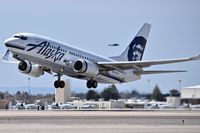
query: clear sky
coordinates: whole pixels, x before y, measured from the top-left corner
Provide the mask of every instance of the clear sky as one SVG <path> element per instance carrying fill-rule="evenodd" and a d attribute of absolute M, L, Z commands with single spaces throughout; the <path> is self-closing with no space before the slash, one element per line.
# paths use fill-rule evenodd
<path fill-rule="evenodd" d="M 200 54 L 200 0 L 134 0 L 98 0 L 58 0 L 54 1 L 46 0 L 19 0 L 15 1 L 11 0 L 7 0 L 3 1 L 0 1 L 0 43 L 0 53 L 1 57 L 5 53 L 6 48 L 3 42 L 7 38 L 16 33 L 21 32 L 29 32 L 47 36 L 54 39 L 91 51 L 107 56 L 119 55 L 127 46 L 141 27 L 146 22 L 152 24 L 152 28 L 149 37 L 144 55 L 142 60 L 166 59 L 184 57 L 188 57 Z M 151 67 L 147 69 L 175 69 L 188 70 L 188 73 L 153 75 L 143 76 L 141 80 L 124 84 L 117 85 L 119 90 L 129 90 L 136 89 L 141 92 L 151 92 L 157 82 L 163 92 L 167 92 L 171 89 L 179 87 L 179 80 L 181 80 L 181 87 L 200 84 L 200 61 L 195 62 L 191 62 Z M 0 63 L 0 87 L 10 87 L 27 86 L 28 76 L 18 72 L 17 65 L 11 64 Z M 56 78 L 48 74 L 46 74 L 39 78 L 31 78 L 31 87 L 52 87 L 53 83 Z M 72 90 L 79 89 L 85 91 L 87 90 L 85 83 L 85 81 L 70 78 Z M 119 43 L 120 47 L 108 47 L 108 43 Z M 108 85 L 99 85 L 98 90 Z M 64 80 L 70 77 L 63 76 Z M 149 85 L 148 83 L 148 79 L 150 79 Z"/>

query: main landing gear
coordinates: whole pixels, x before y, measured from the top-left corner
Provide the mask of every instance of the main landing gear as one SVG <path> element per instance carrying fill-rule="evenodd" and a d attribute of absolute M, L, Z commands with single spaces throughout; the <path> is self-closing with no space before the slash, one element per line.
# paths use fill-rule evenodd
<path fill-rule="evenodd" d="M 65 87 L 65 83 L 62 79 L 61 81 L 61 76 L 63 75 L 60 74 L 58 74 L 54 76 L 57 76 L 58 78 L 54 83 L 54 87 L 57 88 L 64 88 Z M 88 80 L 86 84 L 87 88 L 97 88 L 98 84 L 99 83 L 95 80 L 92 79 Z"/>
<path fill-rule="evenodd" d="M 65 86 L 65 82 L 59 78 L 61 78 L 61 75 L 59 74 L 55 76 L 58 76 L 58 81 L 57 79 L 54 83 L 54 87 L 57 88 L 64 88 Z"/>
<path fill-rule="evenodd" d="M 96 88 L 98 86 L 98 82 L 94 80 L 90 79 L 92 80 L 88 80 L 86 84 L 88 88 Z"/>

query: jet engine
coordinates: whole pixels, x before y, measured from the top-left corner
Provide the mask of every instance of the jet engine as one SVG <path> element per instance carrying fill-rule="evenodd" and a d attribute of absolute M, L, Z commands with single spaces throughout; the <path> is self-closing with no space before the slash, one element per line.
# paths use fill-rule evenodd
<path fill-rule="evenodd" d="M 97 76 L 98 72 L 99 74 L 99 69 L 97 65 L 93 63 L 82 59 L 77 59 L 79 60 L 75 61 L 73 68 L 74 71 L 78 73 L 81 73 L 82 75 L 89 76 L 94 77 L 92 76 Z"/>
<path fill-rule="evenodd" d="M 42 68 L 40 66 L 32 65 L 32 63 L 27 61 L 22 61 L 18 64 L 18 68 L 21 73 L 27 74 L 34 77 L 39 77 L 44 74 L 44 72 Z"/>

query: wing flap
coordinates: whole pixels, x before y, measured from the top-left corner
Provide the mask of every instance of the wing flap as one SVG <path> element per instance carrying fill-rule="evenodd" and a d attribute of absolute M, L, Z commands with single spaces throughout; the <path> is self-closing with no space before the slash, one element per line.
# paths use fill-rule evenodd
<path fill-rule="evenodd" d="M 137 74 L 142 74 L 140 75 L 149 74 L 158 74 L 169 73 L 173 73 L 184 72 L 188 72 L 184 70 L 146 70 L 144 71 L 133 71 Z"/>

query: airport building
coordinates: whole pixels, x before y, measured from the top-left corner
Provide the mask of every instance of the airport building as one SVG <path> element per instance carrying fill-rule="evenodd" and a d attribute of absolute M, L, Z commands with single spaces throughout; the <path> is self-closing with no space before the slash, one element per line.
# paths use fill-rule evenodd
<path fill-rule="evenodd" d="M 0 109 L 8 109 L 8 100 L 0 100 Z"/>
<path fill-rule="evenodd" d="M 167 100 L 167 104 L 173 107 L 174 107 L 178 108 L 181 104 L 181 102 L 180 97 L 170 96 L 166 98 Z"/>
<path fill-rule="evenodd" d="M 185 87 L 181 89 L 181 103 L 186 103 L 194 105 L 195 104 L 200 104 L 200 85 L 195 85 L 197 86 L 191 86 Z"/>
<path fill-rule="evenodd" d="M 171 90 L 170 91 L 170 96 L 166 97 L 166 100 L 167 104 L 173 107 L 174 107 L 178 108 L 181 104 L 180 92 L 178 90 L 174 89 L 173 89 Z"/>
<path fill-rule="evenodd" d="M 73 101 L 73 106 L 74 104 L 77 108 L 78 109 L 123 109 L 125 107 L 125 103 L 121 101 L 112 100 L 110 101 Z"/>

